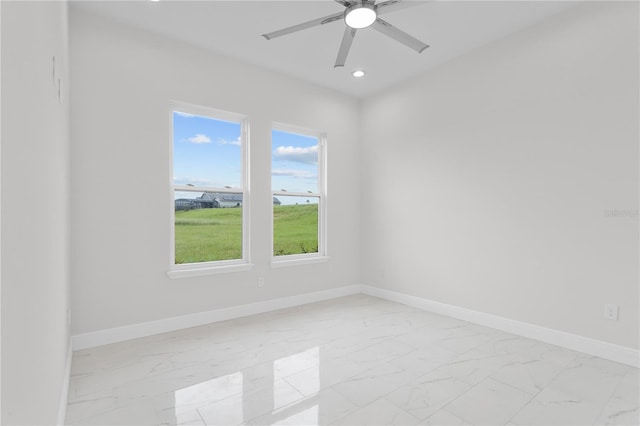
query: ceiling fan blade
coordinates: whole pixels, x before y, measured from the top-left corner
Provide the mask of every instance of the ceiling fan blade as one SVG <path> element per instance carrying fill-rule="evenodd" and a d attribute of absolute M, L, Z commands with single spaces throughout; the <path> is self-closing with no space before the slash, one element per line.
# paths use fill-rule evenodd
<path fill-rule="evenodd" d="M 322 25 L 334 22 L 343 19 L 344 15 L 344 12 L 339 12 L 334 14 L 319 18 L 299 24 L 279 30 L 269 33 L 261 35 L 268 40 L 302 30 L 316 26 Z"/>
<path fill-rule="evenodd" d="M 348 7 L 350 6 L 352 2 L 345 0 L 333 0 L 336 2 L 346 7 Z"/>
<path fill-rule="evenodd" d="M 428 1 L 411 1 L 393 0 L 389 0 L 376 4 L 376 11 L 378 15 L 379 15 L 398 10 L 423 4 Z"/>
<path fill-rule="evenodd" d="M 398 29 L 382 19 L 378 18 L 372 26 L 374 29 L 390 37 L 404 45 L 420 53 L 424 50 L 430 46 L 410 35 Z"/>
<path fill-rule="evenodd" d="M 346 59 L 350 49 L 357 30 L 346 25 L 342 41 L 340 47 L 335 63 L 334 68 L 338 67 L 342 67 L 345 65 Z"/>

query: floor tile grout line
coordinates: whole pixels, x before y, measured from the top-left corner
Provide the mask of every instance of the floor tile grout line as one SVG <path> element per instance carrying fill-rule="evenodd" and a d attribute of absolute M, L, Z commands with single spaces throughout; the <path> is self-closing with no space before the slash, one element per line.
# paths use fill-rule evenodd
<path fill-rule="evenodd" d="M 564 364 L 562 366 L 549 382 L 543 388 L 539 389 L 529 401 L 509 419 L 506 423 L 512 422 L 513 419 L 523 410 L 533 402 L 542 391 L 555 381 L 555 380 L 562 372 L 566 370 L 566 366 L 571 363 L 571 359 Z M 493 379 L 504 383 L 498 379 Z"/>
<path fill-rule="evenodd" d="M 531 397 L 527 403 L 522 406 L 505 424 L 513 421 L 514 418 L 528 406 L 534 401 L 537 397 L 548 385 L 541 389 Z M 561 372 L 560 370 L 556 375 L 555 377 L 557 377 Z M 552 379 L 553 380 L 548 383 L 550 383 L 554 380 Z"/>
<path fill-rule="evenodd" d="M 471 385 L 469 389 L 466 390 L 441 407 L 440 410 L 445 409 L 455 401 L 457 400 L 468 393 L 473 389 L 480 385 L 485 379 L 486 381 L 486 376 L 485 378 L 481 380 L 477 383 L 473 385 Z M 473 424 L 471 422 L 457 414 L 453 413 L 451 413 L 460 418 L 467 423 Z"/>
<path fill-rule="evenodd" d="M 613 390 L 612 394 L 602 406 L 601 410 L 599 411 L 597 416 L 595 418 L 593 423 L 594 425 L 598 420 L 604 413 L 606 409 L 609 404 L 613 399 L 615 395 L 617 390 L 624 378 L 625 377 L 621 377 Z"/>

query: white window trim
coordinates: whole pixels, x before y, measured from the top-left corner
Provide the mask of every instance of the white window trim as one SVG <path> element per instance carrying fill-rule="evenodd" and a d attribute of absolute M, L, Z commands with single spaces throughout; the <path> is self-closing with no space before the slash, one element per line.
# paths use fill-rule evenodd
<path fill-rule="evenodd" d="M 249 174 L 249 125 L 248 116 L 177 101 L 171 101 L 169 113 L 171 126 L 170 131 L 169 185 L 170 193 L 170 262 L 167 274 L 170 278 L 182 278 L 215 274 L 235 272 L 250 270 L 253 266 L 250 261 L 250 212 L 251 200 L 249 186 L 250 181 Z M 223 188 L 175 185 L 173 181 L 173 133 L 173 111 L 177 111 L 207 117 L 214 119 L 240 123 L 241 127 L 240 141 L 242 173 L 241 178 L 241 188 Z M 233 193 L 242 193 L 243 197 L 242 206 L 242 258 L 238 259 L 182 264 L 175 264 L 175 206 L 174 195 L 175 191 L 203 192 L 207 191 Z"/>
<path fill-rule="evenodd" d="M 318 184 L 319 188 L 317 193 L 302 193 L 283 191 L 272 191 L 272 197 L 285 196 L 310 196 L 319 198 L 318 237 L 318 252 L 301 254 L 275 256 L 273 252 L 274 239 L 273 206 L 270 210 L 270 239 L 271 261 L 270 263 L 272 268 L 279 268 L 326 262 L 330 259 L 327 248 L 327 206 L 328 202 L 327 191 L 326 171 L 327 165 L 327 134 L 323 132 L 286 124 L 273 122 L 271 130 L 275 130 L 318 138 Z M 269 161 L 271 171 L 273 161 Z M 271 147 L 273 150 L 273 141 L 271 141 Z"/>
<path fill-rule="evenodd" d="M 173 279 L 193 277 L 227 273 L 247 271 L 252 269 L 253 265 L 249 263 L 236 264 L 220 265 L 216 261 L 216 266 L 204 267 L 194 266 L 187 269 L 174 269 L 167 272 L 168 277 Z M 200 265 L 213 263 L 215 262 L 206 262 L 208 263 L 187 264 L 190 265 Z"/>
<path fill-rule="evenodd" d="M 331 257 L 324 255 L 318 255 L 316 252 L 311 254 L 286 255 L 278 256 L 274 256 L 271 263 L 271 268 L 275 269 L 296 266 L 311 264 L 324 263 L 329 261 Z"/>

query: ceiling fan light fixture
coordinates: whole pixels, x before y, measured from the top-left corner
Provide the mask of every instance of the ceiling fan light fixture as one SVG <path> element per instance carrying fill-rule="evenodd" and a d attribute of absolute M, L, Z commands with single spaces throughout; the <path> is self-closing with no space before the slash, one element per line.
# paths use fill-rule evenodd
<path fill-rule="evenodd" d="M 363 70 L 361 69 L 357 69 L 351 72 L 352 76 L 356 78 L 361 78 L 365 76 L 366 74 L 367 73 Z"/>
<path fill-rule="evenodd" d="M 378 17 L 373 4 L 365 1 L 365 2 L 355 4 L 346 9 L 345 14 L 345 22 L 350 28 L 359 29 L 365 28 L 373 24 Z"/>

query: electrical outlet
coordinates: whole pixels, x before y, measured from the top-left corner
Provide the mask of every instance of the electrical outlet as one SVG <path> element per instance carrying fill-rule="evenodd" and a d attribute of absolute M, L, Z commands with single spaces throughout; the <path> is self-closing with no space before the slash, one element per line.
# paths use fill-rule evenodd
<path fill-rule="evenodd" d="M 258 284 L 257 284 L 259 288 L 260 288 L 264 287 L 265 283 L 264 277 L 259 277 L 258 280 Z"/>
<path fill-rule="evenodd" d="M 612 304 L 605 304 L 604 307 L 604 318 L 615 321 L 619 320 L 618 319 L 618 305 Z"/>

